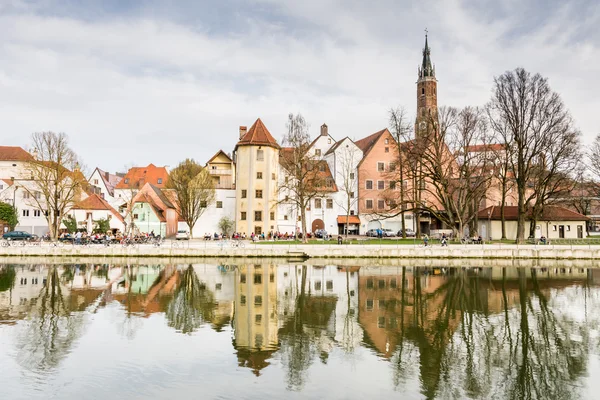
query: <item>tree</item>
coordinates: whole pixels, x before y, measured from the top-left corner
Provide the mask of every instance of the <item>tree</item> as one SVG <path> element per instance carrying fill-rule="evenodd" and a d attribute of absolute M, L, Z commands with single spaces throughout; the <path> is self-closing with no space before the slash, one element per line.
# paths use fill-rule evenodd
<path fill-rule="evenodd" d="M 600 179 L 600 133 L 595 138 L 589 150 L 586 154 L 588 163 L 589 171 L 594 175 L 596 179 Z"/>
<path fill-rule="evenodd" d="M 100 219 L 93 221 L 95 225 L 94 230 L 95 233 L 105 233 L 111 229 L 110 226 L 110 222 L 108 218 L 100 218 Z"/>
<path fill-rule="evenodd" d="M 18 217 L 16 209 L 10 204 L 4 202 L 0 202 L 0 221 L 4 221 L 9 227 L 13 231 L 18 224 Z"/>
<path fill-rule="evenodd" d="M 518 195 L 517 243 L 522 243 L 525 239 L 525 219 L 532 200 L 535 200 L 533 218 L 540 214 L 546 201 L 557 190 L 562 187 L 568 170 L 574 166 L 571 160 L 578 147 L 579 133 L 574 129 L 571 117 L 559 95 L 550 88 L 548 81 L 539 74 L 533 75 L 522 68 L 518 68 L 513 71 L 508 71 L 494 79 L 492 100 L 488 109 L 492 126 L 508 145 L 510 163 Z"/>
<path fill-rule="evenodd" d="M 224 216 L 219 220 L 218 225 L 218 227 L 224 236 L 228 236 L 233 232 L 234 222 L 232 219 L 226 216 Z"/>
<path fill-rule="evenodd" d="M 193 237 L 193 229 L 196 223 L 207 207 L 211 205 L 215 200 L 216 193 L 214 183 L 208 171 L 192 159 L 187 159 L 183 161 L 170 173 L 167 187 L 173 189 L 177 195 L 175 200 L 179 213 L 188 226 L 190 232 L 190 236 Z"/>
<path fill-rule="evenodd" d="M 354 207 L 358 201 L 357 166 L 363 155 L 362 151 L 348 138 L 344 138 L 341 142 L 338 153 L 336 149 L 336 159 L 339 153 L 339 161 L 336 164 L 336 180 L 338 184 L 338 191 L 343 194 L 343 198 L 335 202 L 343 209 L 346 216 L 345 225 L 345 236 L 348 236 L 350 214 Z"/>
<path fill-rule="evenodd" d="M 28 194 L 30 204 L 43 212 L 47 220 L 50 234 L 53 238 L 57 238 L 63 219 L 75 203 L 80 199 L 81 191 L 87 182 L 80 170 L 80 166 L 77 154 L 69 147 L 67 135 L 63 133 L 45 132 L 37 132 L 32 134 L 32 151 L 34 155 L 33 159 L 27 162 L 25 167 L 31 179 L 31 184 L 24 184 L 23 188 Z"/>
<path fill-rule="evenodd" d="M 120 207 L 120 212 L 123 216 L 125 223 L 125 234 L 128 235 L 133 232 L 135 228 L 134 217 L 135 198 L 140 189 L 140 181 L 127 177 L 127 172 L 122 182 L 126 187 L 120 197 L 124 203 Z M 127 166 L 125 166 L 124 171 L 129 171 L 134 167 L 131 165 Z"/>
<path fill-rule="evenodd" d="M 326 190 L 326 179 L 320 171 L 319 166 L 322 161 L 308 150 L 311 143 L 307 123 L 301 114 L 289 114 L 286 126 L 287 131 L 283 139 L 284 148 L 280 157 L 280 163 L 284 169 L 285 179 L 279 186 L 279 191 L 284 194 L 288 201 L 292 203 L 299 210 L 301 219 L 302 238 L 303 242 L 307 242 L 306 211 L 313 198 L 322 195 Z"/>
<path fill-rule="evenodd" d="M 74 216 L 70 215 L 68 215 L 63 219 L 63 223 L 69 233 L 75 233 L 77 230 L 77 222 Z"/>
<path fill-rule="evenodd" d="M 472 228 L 477 209 L 487 190 L 490 180 L 489 136 L 487 134 L 487 126 L 482 109 L 469 107 L 460 110 L 450 107 L 440 107 L 436 116 L 437 121 L 433 120 L 429 123 L 429 129 L 415 140 L 420 162 L 419 169 L 419 182 L 421 194 L 418 199 L 419 207 L 429 212 L 453 230 L 455 236 L 464 234 L 464 227 L 470 224 Z"/>

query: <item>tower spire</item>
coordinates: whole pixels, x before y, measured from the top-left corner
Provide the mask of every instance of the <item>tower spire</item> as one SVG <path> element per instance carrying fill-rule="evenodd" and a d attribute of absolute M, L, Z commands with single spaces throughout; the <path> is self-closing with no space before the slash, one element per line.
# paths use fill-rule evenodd
<path fill-rule="evenodd" d="M 425 46 L 423 50 L 423 56 L 422 63 L 419 69 L 419 78 L 430 77 L 435 77 L 435 70 L 431 63 L 430 54 L 430 49 L 428 45 L 428 31 L 429 30 L 425 29 Z"/>

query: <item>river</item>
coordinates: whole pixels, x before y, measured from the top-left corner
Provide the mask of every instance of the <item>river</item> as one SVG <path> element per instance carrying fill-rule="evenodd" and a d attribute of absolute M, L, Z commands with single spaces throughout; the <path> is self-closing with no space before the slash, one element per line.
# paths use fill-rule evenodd
<path fill-rule="evenodd" d="M 251 263 L 208 263 L 176 264 L 155 260 L 156 264 L 44 264 L 0 264 L 0 397 L 8 399 L 280 399 L 358 399 L 381 398 L 426 399 L 594 399 L 600 393 L 600 269 L 561 266 L 529 268 L 471 266 L 466 268 L 323 265 Z"/>

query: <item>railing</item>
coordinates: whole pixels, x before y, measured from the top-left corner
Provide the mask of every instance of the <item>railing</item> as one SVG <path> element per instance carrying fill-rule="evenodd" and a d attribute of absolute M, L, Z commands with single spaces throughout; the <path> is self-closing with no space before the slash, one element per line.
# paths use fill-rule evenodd
<path fill-rule="evenodd" d="M 209 174 L 214 175 L 232 175 L 232 169 L 209 169 Z"/>

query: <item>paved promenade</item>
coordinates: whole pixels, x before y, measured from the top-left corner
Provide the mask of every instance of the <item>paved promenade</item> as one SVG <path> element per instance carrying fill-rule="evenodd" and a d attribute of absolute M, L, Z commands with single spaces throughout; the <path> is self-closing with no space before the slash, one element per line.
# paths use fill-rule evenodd
<path fill-rule="evenodd" d="M 193 240 L 189 241 L 166 241 L 159 248 L 152 245 L 138 245 L 125 247 L 121 245 L 112 245 L 108 247 L 100 245 L 80 246 L 68 244 L 57 246 L 48 243 L 21 246 L 17 243 L 0 247 L 0 258 L 23 257 L 119 257 L 123 258 L 148 257 L 182 258 L 189 257 L 210 257 L 215 258 L 230 257 L 316 259 L 470 259 L 489 260 L 499 259 L 510 260 L 520 259 L 577 260 L 600 260 L 600 245 L 511 245 L 507 244 L 455 245 L 443 247 L 438 244 L 426 247 L 422 245 L 366 244 L 339 245 L 334 242 L 330 244 L 316 244 L 306 245 L 280 242 L 276 244 L 243 242 L 241 246 L 235 246 L 235 242 Z"/>

